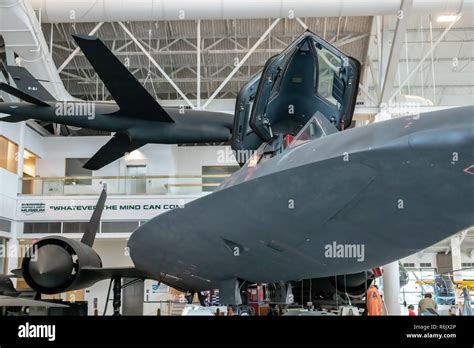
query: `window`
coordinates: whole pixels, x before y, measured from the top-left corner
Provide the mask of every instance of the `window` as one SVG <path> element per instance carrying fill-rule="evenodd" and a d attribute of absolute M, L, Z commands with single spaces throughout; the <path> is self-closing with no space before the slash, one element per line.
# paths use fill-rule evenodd
<path fill-rule="evenodd" d="M 127 194 L 145 194 L 147 186 L 146 171 L 146 165 L 126 165 L 126 190 Z"/>
<path fill-rule="evenodd" d="M 92 171 L 88 169 L 83 168 L 84 164 L 90 159 L 87 158 L 66 158 L 65 169 L 65 177 L 80 177 L 82 178 L 74 178 L 66 180 L 65 183 L 67 185 L 92 185 L 92 180 L 83 177 L 92 177 Z"/>
<path fill-rule="evenodd" d="M 0 231 L 7 232 L 11 232 L 11 221 L 6 219 L 0 218 Z"/>
<path fill-rule="evenodd" d="M 412 304 L 416 306 L 421 299 L 423 298 L 423 294 L 427 291 L 433 292 L 433 287 L 419 284 L 419 280 L 425 281 L 429 281 L 431 282 L 435 280 L 435 271 L 432 269 L 418 268 L 414 268 L 415 263 L 404 263 L 404 267 L 409 267 L 409 269 L 407 268 L 409 279 L 408 283 L 401 289 L 401 302 L 406 301 L 407 304 Z"/>
<path fill-rule="evenodd" d="M 16 174 L 17 172 L 17 161 L 18 145 L 12 142 L 6 138 L 0 135 L 0 167 L 9 171 Z"/>
<path fill-rule="evenodd" d="M 110 222 L 102 222 L 102 228 L 101 232 L 104 233 L 130 233 L 137 229 L 139 225 L 139 221 L 112 221 Z"/>
<path fill-rule="evenodd" d="M 90 222 L 63 222 L 63 233 L 84 233 L 87 231 L 87 227 L 89 223 Z"/>
<path fill-rule="evenodd" d="M 253 98 L 251 101 L 249 101 L 245 116 L 246 120 L 246 132 L 245 134 L 247 135 L 255 131 L 251 128 L 250 121 L 254 103 L 254 102 Z"/>
<path fill-rule="evenodd" d="M 470 263 L 463 263 L 461 264 L 463 268 L 467 268 L 474 267 L 474 262 Z"/>
<path fill-rule="evenodd" d="M 342 63 L 341 59 L 323 47 L 316 47 L 317 52 L 319 69 L 318 70 L 317 89 L 317 93 L 326 100 L 333 105 L 340 106 L 336 99 L 334 98 L 333 93 L 333 87 L 334 77 L 337 76 L 338 78 Z"/>
<path fill-rule="evenodd" d="M 202 166 L 202 176 L 211 175 L 225 175 L 229 176 L 241 168 L 238 166 Z M 216 190 L 216 188 L 228 177 L 222 177 L 203 177 L 202 179 L 203 189 L 202 187 L 203 192 L 211 192 Z"/>
<path fill-rule="evenodd" d="M 326 136 L 326 132 L 320 122 L 316 117 L 313 117 L 299 132 L 294 138 L 288 147 L 292 148 L 299 145 L 303 144 L 315 138 L 319 138 L 325 136 Z M 317 112 L 320 116 L 318 117 L 325 117 L 318 111 Z"/>
<path fill-rule="evenodd" d="M 26 150 L 24 152 L 23 174 L 22 189 L 22 194 L 33 194 L 34 192 L 35 183 L 34 179 L 36 172 L 36 162 L 37 156 L 30 152 Z"/>
<path fill-rule="evenodd" d="M 24 224 L 24 228 L 23 230 L 25 234 L 46 234 L 61 233 L 61 222 L 25 222 Z"/>
<path fill-rule="evenodd" d="M 432 263 L 420 263 L 420 267 L 432 267 L 431 264 Z"/>
<path fill-rule="evenodd" d="M 0 135 L 0 167 L 9 171 L 15 174 L 17 173 L 18 157 L 18 145 L 6 138 Z M 23 177 L 27 176 L 34 177 L 36 168 L 36 158 L 38 157 L 31 152 L 25 149 L 24 152 Z M 32 185 L 33 181 L 28 181 L 28 184 Z"/>

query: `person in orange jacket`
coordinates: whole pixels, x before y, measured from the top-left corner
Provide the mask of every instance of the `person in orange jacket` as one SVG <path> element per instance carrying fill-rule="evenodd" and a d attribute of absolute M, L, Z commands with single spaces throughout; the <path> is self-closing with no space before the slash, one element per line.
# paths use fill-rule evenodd
<path fill-rule="evenodd" d="M 380 294 L 376 285 L 371 285 L 368 290 L 367 293 L 366 297 L 367 313 L 368 316 L 381 316 L 382 314 L 382 299 Z"/>

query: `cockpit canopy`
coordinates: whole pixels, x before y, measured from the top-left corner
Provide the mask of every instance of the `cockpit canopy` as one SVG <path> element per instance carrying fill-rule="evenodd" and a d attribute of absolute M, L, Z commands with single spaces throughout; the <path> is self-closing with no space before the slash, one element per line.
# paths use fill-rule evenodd
<path fill-rule="evenodd" d="M 323 137 L 331 134 L 337 132 L 337 129 L 331 123 L 327 121 L 325 117 L 318 111 L 299 132 L 296 136 L 292 137 L 291 140 L 285 148 L 292 148 L 303 144 L 314 139 Z"/>
<path fill-rule="evenodd" d="M 272 57 L 267 61 L 261 74 L 255 75 L 241 90 L 237 99 L 232 144 L 233 150 L 255 150 L 263 143 L 289 135 L 294 136 L 299 133 L 302 128 L 317 112 L 324 117 L 339 130 L 349 127 L 351 123 L 359 83 L 360 65 L 358 61 L 352 58 L 348 57 L 312 32 L 306 31 L 280 54 Z"/>

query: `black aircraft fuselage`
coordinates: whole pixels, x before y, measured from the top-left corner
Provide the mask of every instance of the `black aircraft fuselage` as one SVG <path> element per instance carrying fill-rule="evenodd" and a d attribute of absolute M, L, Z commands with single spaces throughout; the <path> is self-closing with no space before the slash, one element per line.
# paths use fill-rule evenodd
<path fill-rule="evenodd" d="M 98 102 L 70 101 L 64 102 L 48 101 L 49 106 L 44 107 L 22 103 L 0 103 L 0 112 L 8 115 L 21 117 L 27 115 L 34 115 L 34 119 L 54 123 L 109 132 L 124 133 L 128 135 L 131 141 L 150 143 L 174 144 L 181 143 L 226 142 L 230 140 L 233 123 L 233 114 L 206 111 L 182 108 L 163 108 L 174 122 L 166 122 L 154 121 L 152 116 L 147 119 L 138 119 L 133 115 L 129 115 L 122 113 L 115 115 L 120 109 L 114 102 Z M 2 120 L 8 122 L 8 118 Z"/>
<path fill-rule="evenodd" d="M 226 289 L 226 282 L 275 283 L 356 273 L 395 261 L 424 249 L 474 224 L 474 107 L 464 107 L 390 120 L 313 139 L 287 149 L 271 158 L 249 163 L 233 175 L 214 193 L 192 201 L 184 207 L 161 214 L 137 229 L 129 239 L 130 254 L 136 268 L 178 288 L 196 291 L 217 288 Z"/>
<path fill-rule="evenodd" d="M 267 62 L 259 81 L 250 81 L 242 90 L 237 101 L 232 146 L 236 149 L 250 149 L 255 151 L 242 168 L 227 179 L 215 192 L 153 218 L 134 232 L 129 240 L 130 255 L 137 268 L 172 286 L 190 291 L 196 291 L 218 288 L 224 303 L 240 303 L 235 291 L 245 283 L 262 283 L 277 284 L 342 275 L 365 280 L 365 271 L 399 260 L 434 244 L 474 224 L 474 108 L 470 106 L 409 116 L 349 129 L 343 129 L 351 124 L 361 66 L 312 34 L 307 32 L 280 54 Z"/>

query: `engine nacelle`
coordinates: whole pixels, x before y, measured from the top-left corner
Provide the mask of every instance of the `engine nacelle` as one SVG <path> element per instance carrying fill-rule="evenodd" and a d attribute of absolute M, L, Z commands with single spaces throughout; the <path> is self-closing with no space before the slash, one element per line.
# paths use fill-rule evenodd
<path fill-rule="evenodd" d="M 32 246 L 22 262 L 22 270 L 23 276 L 28 285 L 34 290 L 46 294 L 54 294 L 66 291 L 75 290 L 87 287 L 91 285 L 97 281 L 96 277 L 84 271 L 84 267 L 91 267 L 102 268 L 102 262 L 98 254 L 90 247 L 83 243 L 60 236 L 43 238 Z"/>
<path fill-rule="evenodd" d="M 346 295 L 354 299 L 362 299 L 371 283 L 372 283 L 375 277 L 371 270 L 370 271 L 353 274 L 341 275 L 330 277 L 307 279 L 300 281 L 293 282 L 293 293 L 295 302 L 300 303 L 305 303 L 311 300 L 333 300 L 335 294 L 339 294 L 345 299 Z M 304 293 L 302 297 L 302 289 Z M 311 296 L 309 293 L 311 290 Z"/>
<path fill-rule="evenodd" d="M 346 275 L 341 275 L 334 277 L 328 277 L 327 280 L 330 283 L 334 290 L 340 293 L 347 293 L 348 296 L 358 298 L 362 298 L 366 293 L 368 288 L 371 284 L 375 278 L 374 274 L 370 271 L 369 271 Z"/>

